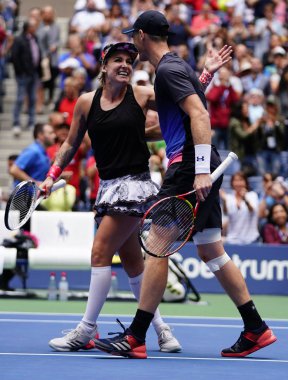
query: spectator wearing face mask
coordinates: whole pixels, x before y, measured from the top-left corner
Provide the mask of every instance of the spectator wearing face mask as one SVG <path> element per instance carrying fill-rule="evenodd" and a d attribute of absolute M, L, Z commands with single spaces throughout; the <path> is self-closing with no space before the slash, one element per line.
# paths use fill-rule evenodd
<path fill-rule="evenodd" d="M 248 116 L 251 123 L 253 123 L 262 118 L 264 114 L 264 94 L 262 90 L 256 88 L 252 88 L 245 96 L 245 100 L 247 100 L 248 104 Z"/>

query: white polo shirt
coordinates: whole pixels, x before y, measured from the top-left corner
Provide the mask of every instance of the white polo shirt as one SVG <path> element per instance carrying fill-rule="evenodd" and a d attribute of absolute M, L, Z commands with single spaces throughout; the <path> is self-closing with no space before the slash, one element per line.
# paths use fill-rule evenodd
<path fill-rule="evenodd" d="M 225 243 L 234 244 L 249 244 L 256 241 L 259 236 L 258 225 L 258 221 L 259 199 L 257 193 L 252 191 L 246 193 L 245 197 L 254 209 L 251 213 L 248 208 L 248 207 L 244 201 L 245 200 L 241 201 L 239 209 L 237 206 L 236 199 L 234 193 L 228 194 L 226 196 L 226 203 L 228 220 L 227 233 Z"/>
<path fill-rule="evenodd" d="M 74 15 L 71 21 L 71 26 L 78 28 L 79 32 L 81 33 L 86 32 L 89 28 L 93 28 L 98 27 L 103 25 L 105 21 L 105 17 L 103 13 L 96 11 L 92 12 L 88 12 L 85 10 L 79 12 Z"/>

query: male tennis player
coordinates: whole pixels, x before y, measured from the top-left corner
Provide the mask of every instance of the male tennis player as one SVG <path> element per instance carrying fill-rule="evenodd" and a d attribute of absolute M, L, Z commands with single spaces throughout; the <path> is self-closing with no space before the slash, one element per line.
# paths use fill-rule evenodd
<path fill-rule="evenodd" d="M 214 146 L 211 146 L 211 128 L 203 88 L 191 67 L 175 54 L 169 51 L 167 40 L 169 33 L 169 25 L 165 17 L 159 12 L 151 10 L 141 14 L 130 29 L 122 32 L 132 34 L 134 43 L 138 50 L 141 61 L 147 60 L 156 68 L 155 90 L 157 106 L 162 134 L 166 142 L 169 165 L 159 195 L 163 196 L 180 194 L 196 189 L 196 199 L 201 201 L 196 222 L 193 239 L 197 247 L 199 256 L 213 273 L 236 306 L 243 320 L 244 330 L 235 344 L 222 350 L 221 356 L 243 357 L 276 341 L 272 331 L 261 318 L 251 298 L 244 280 L 239 270 L 225 251 L 221 239 L 221 212 L 219 200 L 219 190 L 221 179 L 212 186 L 210 174 L 220 163 L 219 156 Z M 156 309 L 162 298 L 167 280 L 168 259 L 149 257 L 146 263 L 138 310 L 130 327 L 114 339 L 101 339 L 96 342 L 96 347 L 111 354 L 135 358 L 147 358 L 145 336 Z"/>

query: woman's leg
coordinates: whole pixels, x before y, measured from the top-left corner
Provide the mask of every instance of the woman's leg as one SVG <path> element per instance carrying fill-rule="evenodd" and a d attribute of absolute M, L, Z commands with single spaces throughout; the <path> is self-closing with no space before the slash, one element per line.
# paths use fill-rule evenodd
<path fill-rule="evenodd" d="M 128 276 L 131 289 L 136 299 L 139 301 L 141 285 L 143 276 L 144 266 L 144 261 L 143 256 L 140 245 L 138 241 L 138 228 L 127 240 L 124 244 L 119 251 L 119 255 L 121 259 L 121 262 Z M 157 334 L 159 334 L 162 328 L 161 327 L 164 323 L 164 322 L 160 314 L 159 308 L 157 308 L 154 314 L 154 317 L 152 322 Z"/>
<path fill-rule="evenodd" d="M 96 321 L 106 299 L 111 283 L 111 262 L 114 254 L 124 243 L 135 229 L 139 221 L 135 218 L 127 216 L 104 216 L 95 236 L 92 249 L 91 266 L 91 277 L 88 298 L 84 315 L 81 321 L 76 328 L 63 337 L 52 339 L 49 343 L 50 347 L 57 351 L 74 351 L 85 348 L 92 338 L 96 337 L 97 331 Z"/>
<path fill-rule="evenodd" d="M 82 319 L 82 323 L 95 324 L 99 314 L 104 304 L 111 285 L 111 264 L 113 256 L 130 236 L 138 224 L 138 220 L 136 218 L 128 216 L 104 216 L 96 233 L 92 249 L 91 266 L 91 276 L 88 299 L 86 306 L 86 310 Z"/>

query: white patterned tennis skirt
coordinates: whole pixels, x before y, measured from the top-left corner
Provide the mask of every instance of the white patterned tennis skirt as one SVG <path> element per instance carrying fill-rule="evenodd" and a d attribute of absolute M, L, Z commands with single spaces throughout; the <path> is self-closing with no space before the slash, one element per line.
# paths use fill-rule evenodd
<path fill-rule="evenodd" d="M 122 214 L 131 216 L 142 217 L 145 212 L 156 198 L 159 188 L 152 180 L 149 172 L 144 172 L 144 173 L 133 175 L 128 175 L 109 180 L 100 180 L 100 184 L 94 208 L 96 211 L 96 218 L 102 217 L 105 215 L 117 215 Z"/>

